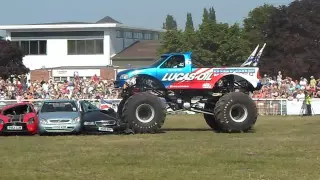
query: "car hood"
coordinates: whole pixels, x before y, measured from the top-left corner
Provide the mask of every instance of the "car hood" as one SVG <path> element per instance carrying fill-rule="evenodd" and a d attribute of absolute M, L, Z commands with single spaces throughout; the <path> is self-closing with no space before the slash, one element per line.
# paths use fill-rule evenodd
<path fill-rule="evenodd" d="M 44 113 L 39 113 L 39 118 L 42 119 L 73 119 L 80 116 L 80 113 L 78 112 L 42 112 Z"/>

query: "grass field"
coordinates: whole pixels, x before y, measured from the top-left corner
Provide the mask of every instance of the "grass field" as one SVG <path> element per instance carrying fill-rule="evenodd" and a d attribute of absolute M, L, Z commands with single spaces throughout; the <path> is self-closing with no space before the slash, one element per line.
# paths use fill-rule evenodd
<path fill-rule="evenodd" d="M 150 135 L 127 135 L 74 136 L 24 137 L 15 136 L 9 137 L 0 137 L 1 146 L 0 151 L 0 170 L 1 180 L 29 179 L 42 180 L 59 180 L 70 179 L 77 180 L 148 179 L 152 180 L 161 179 L 183 180 L 190 179 L 243 180 L 256 179 L 268 179 L 272 180 L 281 179 L 315 180 L 320 178 L 320 118 L 316 117 L 283 117 L 279 116 L 269 117 L 260 116 L 253 133 L 241 134 L 217 134 L 210 131 L 201 116 L 195 115 L 178 115 L 168 117 L 165 125 L 166 133 Z"/>

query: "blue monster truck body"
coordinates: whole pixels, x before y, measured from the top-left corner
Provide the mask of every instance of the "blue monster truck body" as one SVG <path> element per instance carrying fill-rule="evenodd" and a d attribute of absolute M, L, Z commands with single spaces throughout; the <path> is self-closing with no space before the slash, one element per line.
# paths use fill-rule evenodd
<path fill-rule="evenodd" d="M 115 82 L 115 88 L 122 88 L 122 95 L 123 99 L 119 105 L 118 112 L 123 121 L 128 122 L 128 127 L 132 128 L 135 132 L 150 132 L 160 128 L 163 124 L 165 115 L 162 114 L 161 106 L 155 104 L 163 104 L 159 101 L 159 97 L 166 100 L 167 106 L 173 110 L 187 110 L 204 113 L 204 117 L 207 123 L 213 130 L 225 132 L 238 131 L 247 131 L 251 129 L 257 118 L 257 111 L 254 103 L 248 94 L 261 88 L 259 68 L 256 65 L 264 48 L 264 46 L 260 51 L 256 57 L 257 47 L 246 62 L 240 67 L 201 67 L 192 61 L 192 52 L 163 54 L 160 58 L 151 65 L 147 67 L 125 70 L 118 73 Z M 200 98 L 198 102 L 195 106 L 191 105 L 191 100 L 196 97 Z M 253 64 L 256 64 L 252 67 L 247 67 Z M 202 108 L 199 103 L 204 104 Z M 143 106 L 142 110 L 139 105 Z"/>

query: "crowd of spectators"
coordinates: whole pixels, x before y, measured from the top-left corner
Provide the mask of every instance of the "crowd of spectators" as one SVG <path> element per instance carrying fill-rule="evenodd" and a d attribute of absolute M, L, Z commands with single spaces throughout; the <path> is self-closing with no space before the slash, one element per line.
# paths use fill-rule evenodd
<path fill-rule="evenodd" d="M 277 77 L 272 78 L 265 74 L 263 78 L 262 77 L 262 82 L 263 86 L 262 89 L 253 93 L 253 98 L 264 99 L 266 98 L 271 99 L 290 99 L 288 100 L 297 99 L 304 99 L 305 97 L 305 91 L 310 91 L 314 98 L 320 98 L 320 79 L 316 80 L 312 75 L 310 78 L 301 77 L 300 80 L 295 80 L 289 77 L 283 77 L 281 71 L 279 71 Z"/>
<path fill-rule="evenodd" d="M 73 81 L 56 82 L 52 80 L 47 81 L 37 81 L 31 82 L 26 80 L 26 78 L 15 78 L 6 80 L 0 79 L 0 100 L 8 100 L 12 99 L 21 100 L 47 99 L 66 99 L 64 98 L 73 99 L 119 99 L 119 92 L 113 88 L 113 80 L 104 80 L 96 75 L 89 79 L 81 79 L 76 77 Z"/>
<path fill-rule="evenodd" d="M 119 91 L 113 88 L 113 80 L 104 80 L 96 75 L 89 79 L 81 79 L 76 77 L 73 81 L 56 82 L 50 79 L 48 82 L 42 81 L 37 81 L 31 82 L 26 80 L 26 78 L 16 78 L 5 80 L 0 78 L 0 100 L 6 100 L 15 99 L 19 100 L 40 99 L 63 99 L 67 98 L 84 99 L 119 99 Z M 316 80 L 312 75 L 309 80 L 301 76 L 300 80 L 294 80 L 289 77 L 283 77 L 280 71 L 276 77 L 272 78 L 266 75 L 262 79 L 263 88 L 262 89 L 253 93 L 252 97 L 260 99 L 305 99 L 305 91 L 311 91 L 314 98 L 320 98 L 320 79 Z"/>

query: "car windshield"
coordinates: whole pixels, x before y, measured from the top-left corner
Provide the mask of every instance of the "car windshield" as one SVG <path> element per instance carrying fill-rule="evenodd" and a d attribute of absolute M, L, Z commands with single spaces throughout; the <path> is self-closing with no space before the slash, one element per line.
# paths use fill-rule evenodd
<path fill-rule="evenodd" d="M 78 110 L 77 106 L 75 102 L 44 102 L 42 108 L 41 107 L 41 112 L 74 112 L 78 111 Z"/>
<path fill-rule="evenodd" d="M 86 111 L 101 110 L 99 108 L 88 101 L 83 101 L 83 106 L 85 107 L 83 107 L 85 111 Z"/>
<path fill-rule="evenodd" d="M 168 58 L 169 57 L 165 55 L 163 56 L 162 56 L 152 64 L 151 63 L 150 67 L 158 67 L 164 60 Z"/>

